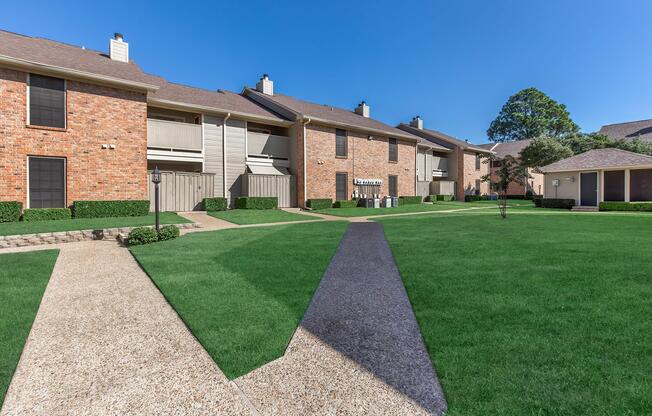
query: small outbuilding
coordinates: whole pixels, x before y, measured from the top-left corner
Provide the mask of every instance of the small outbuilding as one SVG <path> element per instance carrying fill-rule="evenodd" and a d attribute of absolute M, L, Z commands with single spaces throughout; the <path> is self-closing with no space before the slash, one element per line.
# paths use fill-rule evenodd
<path fill-rule="evenodd" d="M 645 202 L 652 201 L 652 156 L 645 155 L 614 148 L 592 150 L 564 159 L 541 168 L 544 173 L 544 198 L 554 198 L 575 199 L 575 205 L 593 207 L 604 201 Z"/>

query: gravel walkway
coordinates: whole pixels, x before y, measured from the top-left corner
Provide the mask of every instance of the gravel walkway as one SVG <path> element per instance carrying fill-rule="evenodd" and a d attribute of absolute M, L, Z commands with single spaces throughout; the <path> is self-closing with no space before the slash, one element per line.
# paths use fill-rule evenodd
<path fill-rule="evenodd" d="M 113 242 L 91 242 L 47 246 L 42 248 L 60 248 L 60 254 L 1 411 L 1 415 L 210 415 L 252 415 L 252 409 L 234 384 L 227 379 L 192 335 L 126 249 Z"/>
<path fill-rule="evenodd" d="M 351 223 L 307 311 L 284 356 L 279 359 L 236 380 L 238 384 L 261 414 L 278 415 L 347 415 L 351 414 L 398 415 L 439 414 L 446 409 L 446 403 L 439 383 L 424 344 L 409 301 L 383 232 L 382 225 L 377 223 Z"/>

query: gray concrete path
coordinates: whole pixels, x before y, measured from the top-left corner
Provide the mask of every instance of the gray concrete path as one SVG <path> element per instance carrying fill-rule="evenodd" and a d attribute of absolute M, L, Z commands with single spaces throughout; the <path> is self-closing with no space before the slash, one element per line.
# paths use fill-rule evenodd
<path fill-rule="evenodd" d="M 446 409 L 446 403 L 392 255 L 384 236 L 382 225 L 377 223 L 351 223 L 301 323 L 283 357 L 236 380 L 238 384 L 261 414 L 272 415 L 403 415 L 439 414 Z"/>
<path fill-rule="evenodd" d="M 3 405 L 1 415 L 250 415 L 254 412 L 236 385 L 228 380 L 189 331 L 148 277 L 139 267 L 128 251 L 113 242 L 91 241 L 38 247 L 42 249 L 60 248 L 60 254 Z"/>

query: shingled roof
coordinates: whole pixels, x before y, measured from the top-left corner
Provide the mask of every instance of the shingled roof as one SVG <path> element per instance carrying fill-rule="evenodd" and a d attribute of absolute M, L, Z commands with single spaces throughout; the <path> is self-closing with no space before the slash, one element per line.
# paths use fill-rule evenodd
<path fill-rule="evenodd" d="M 492 151 L 473 144 L 465 140 L 458 139 L 454 137 L 438 131 L 430 129 L 418 129 L 407 124 L 401 123 L 397 128 L 418 136 L 427 140 L 444 146 L 448 148 L 459 147 L 465 150 L 467 150 L 484 153 L 489 153 Z"/>
<path fill-rule="evenodd" d="M 647 142 L 652 143 L 652 119 L 643 120 L 621 123 L 602 126 L 599 132 L 613 139 L 620 140 L 630 140 L 638 138 Z"/>
<path fill-rule="evenodd" d="M 17 66 L 30 65 L 43 68 L 43 70 L 64 70 L 73 71 L 81 77 L 94 75 L 116 80 L 120 80 L 140 84 L 145 88 L 155 89 L 155 85 L 160 78 L 144 73 L 140 67 L 132 62 L 126 63 L 113 60 L 104 53 L 46 39 L 27 36 L 0 30 L 0 62 Z"/>
<path fill-rule="evenodd" d="M 590 170 L 610 168 L 645 167 L 652 167 L 652 156 L 645 155 L 614 148 L 606 148 L 602 149 L 594 149 L 556 162 L 539 169 L 545 173 Z"/>
<path fill-rule="evenodd" d="M 478 146 L 491 151 L 495 153 L 496 157 L 501 159 L 508 155 L 517 158 L 519 157 L 521 151 L 531 143 L 532 139 L 527 139 L 525 140 L 519 140 L 506 142 L 494 143 L 489 143 L 480 145 Z"/>

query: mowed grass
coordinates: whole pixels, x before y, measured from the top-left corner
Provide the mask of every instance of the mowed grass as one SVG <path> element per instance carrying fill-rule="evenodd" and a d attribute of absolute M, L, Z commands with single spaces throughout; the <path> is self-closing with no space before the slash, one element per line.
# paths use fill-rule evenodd
<path fill-rule="evenodd" d="M 381 219 L 432 359 L 443 385 L 451 415 L 652 415 L 652 265 L 650 251 L 652 244 L 652 219 L 644 216 L 580 215 L 557 213 L 549 215 L 515 214 L 504 220 L 496 215 L 457 215 L 391 218 Z"/>
<path fill-rule="evenodd" d="M 311 223 L 193 233 L 171 241 L 130 248 L 133 254 L 217 364 L 229 378 L 233 379 L 282 356 L 309 303 L 311 298 L 339 243 L 347 224 L 343 222 L 317 222 Z"/>
<path fill-rule="evenodd" d="M 0 254 L 0 407 L 4 398 L 40 304 L 41 299 L 48 282 L 58 255 L 58 250 L 45 250 L 32 252 Z"/>
<path fill-rule="evenodd" d="M 146 216 L 128 217 L 92 218 L 85 218 L 62 220 L 37 221 L 0 223 L 0 236 L 22 234 L 29 234 L 68 231 L 95 229 L 99 229 L 153 225 L 155 222 L 155 217 L 153 213 Z M 162 212 L 160 215 L 161 224 L 178 224 L 192 222 L 172 212 Z"/>
<path fill-rule="evenodd" d="M 254 224 L 259 224 L 283 222 L 319 220 L 320 218 L 313 216 L 298 214 L 275 209 L 271 210 L 236 209 L 235 209 L 232 210 L 208 212 L 208 215 L 233 223 L 241 225 Z"/>
<path fill-rule="evenodd" d="M 450 202 L 439 202 L 432 204 L 417 204 L 405 205 L 393 208 L 365 208 L 361 207 L 349 208 L 331 208 L 314 211 L 317 213 L 325 214 L 343 217 L 363 217 L 380 215 L 399 214 L 403 213 L 430 212 L 465 208 L 469 208 L 472 206 L 467 203 L 452 201 Z"/>

